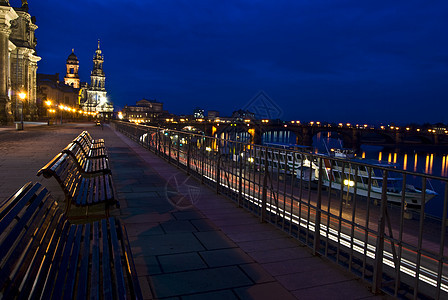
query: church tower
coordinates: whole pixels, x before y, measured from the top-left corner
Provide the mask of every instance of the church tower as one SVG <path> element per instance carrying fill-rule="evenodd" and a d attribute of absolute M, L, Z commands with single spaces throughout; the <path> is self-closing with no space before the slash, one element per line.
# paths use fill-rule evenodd
<path fill-rule="evenodd" d="M 103 68 L 104 57 L 100 48 L 100 41 L 98 41 L 98 47 L 94 54 L 93 63 L 93 69 L 91 72 L 91 83 L 87 90 L 87 98 L 83 105 L 83 110 L 91 112 L 98 112 L 102 118 L 106 118 L 110 117 L 113 112 L 113 105 L 108 101 L 107 96 L 107 92 L 105 86 L 105 81 L 106 77 Z"/>
<path fill-rule="evenodd" d="M 80 88 L 79 68 L 79 61 L 77 57 L 74 53 L 74 49 L 72 49 L 72 53 L 68 56 L 66 63 L 66 76 L 64 77 L 64 81 L 66 85 L 72 86 L 74 88 Z"/>
<path fill-rule="evenodd" d="M 97 90 L 101 90 L 105 91 L 105 80 L 106 78 L 103 70 L 103 66 L 104 58 L 102 54 L 102 52 L 100 48 L 100 42 L 98 39 L 98 47 L 95 53 L 93 60 L 94 66 L 93 64 L 93 69 L 91 73 L 91 88 Z"/>

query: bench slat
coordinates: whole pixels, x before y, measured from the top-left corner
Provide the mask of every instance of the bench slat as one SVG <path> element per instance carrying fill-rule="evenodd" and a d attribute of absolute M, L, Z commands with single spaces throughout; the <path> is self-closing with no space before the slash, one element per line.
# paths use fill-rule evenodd
<path fill-rule="evenodd" d="M 39 233 L 34 239 L 32 248 L 34 248 L 33 253 L 29 253 L 33 255 L 32 262 L 29 263 L 29 267 L 27 268 L 26 277 L 22 278 L 22 283 L 21 294 L 26 295 L 30 295 L 35 286 L 35 283 L 38 282 L 41 277 L 45 278 L 47 270 L 45 265 L 43 264 L 47 254 L 47 245 L 51 244 L 54 234 L 58 227 L 58 222 L 60 221 L 61 211 L 56 207 L 58 206 L 54 203 L 49 209 L 47 215 L 43 217 L 49 224 L 48 227 L 43 226 L 39 228 Z"/>
<path fill-rule="evenodd" d="M 63 252 L 60 266 L 58 270 L 57 269 L 58 273 L 56 277 L 56 281 L 54 284 L 54 290 L 52 296 L 56 299 L 62 299 L 63 290 L 65 282 L 66 274 L 68 268 L 70 255 L 73 245 L 74 237 L 75 239 L 76 226 L 70 226 L 68 237 L 65 244 Z"/>
<path fill-rule="evenodd" d="M 112 296 L 111 272 L 110 265 L 110 258 L 108 242 L 109 238 L 108 235 L 107 224 L 105 218 L 101 221 L 102 251 L 102 255 L 101 260 L 102 264 L 103 284 L 103 295 L 105 299 L 110 299 Z"/>
<path fill-rule="evenodd" d="M 75 285 L 75 281 L 78 268 L 79 254 L 81 250 L 81 242 L 83 234 L 83 225 L 71 225 L 76 228 L 75 237 L 72 252 L 70 256 L 69 267 L 67 271 L 67 278 L 64 287 L 64 299 L 72 299 Z"/>
<path fill-rule="evenodd" d="M 62 260 L 63 255 L 66 241 L 69 235 L 70 229 L 70 225 L 68 221 L 64 221 L 64 226 L 61 232 L 61 234 L 57 242 L 56 248 L 54 248 L 54 253 L 51 259 L 51 265 L 42 291 L 42 295 L 41 299 L 50 299 L 55 285 L 56 277 L 58 276 L 60 267 Z"/>
<path fill-rule="evenodd" d="M 116 281 L 115 286 L 118 291 L 117 293 L 120 299 L 125 299 L 125 283 L 124 279 L 122 262 L 121 257 L 119 244 L 116 230 L 117 230 L 115 222 L 113 218 L 109 218 L 110 228 L 110 234 L 112 258 L 114 263 L 115 273 L 115 277 Z"/>
<path fill-rule="evenodd" d="M 99 238 L 100 240 L 99 233 L 99 227 L 98 222 L 93 222 L 93 229 L 92 252 L 92 264 L 90 286 L 91 286 L 90 291 L 90 299 L 99 299 L 100 276 L 100 257 L 99 253 L 100 251 Z M 84 300 L 81 297 L 80 300 Z"/>
<path fill-rule="evenodd" d="M 61 237 L 65 236 L 65 234 L 69 227 L 68 223 L 65 218 L 61 213 L 56 219 L 57 225 L 56 229 L 52 233 L 50 241 L 48 244 L 47 251 L 40 270 L 39 271 L 40 273 L 34 285 L 33 289 L 30 293 L 30 299 L 42 294 L 45 287 L 45 284 L 49 277 L 51 273 L 51 269 L 59 265 L 58 254 L 58 248 L 61 243 Z M 54 280 L 49 280 L 52 282 Z"/>

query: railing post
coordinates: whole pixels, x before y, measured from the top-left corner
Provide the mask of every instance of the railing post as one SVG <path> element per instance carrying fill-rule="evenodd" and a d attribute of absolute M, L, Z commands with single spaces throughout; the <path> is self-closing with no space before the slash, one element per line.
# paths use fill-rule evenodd
<path fill-rule="evenodd" d="M 157 130 L 156 139 L 156 143 L 157 155 L 160 156 L 160 125 Z"/>
<path fill-rule="evenodd" d="M 268 153 L 267 149 L 265 149 L 265 153 L 264 174 L 262 192 L 262 204 L 260 217 L 260 221 L 263 222 L 266 218 L 267 198 L 267 188 L 268 170 L 268 166 L 267 153 Z"/>
<path fill-rule="evenodd" d="M 188 139 L 187 154 L 187 175 L 190 175 L 190 162 L 191 146 L 191 135 L 189 135 L 187 141 Z"/>
<path fill-rule="evenodd" d="M 319 252 L 320 242 L 320 235 L 321 213 L 322 191 L 322 158 L 319 158 L 318 182 L 318 193 L 316 207 L 315 228 L 315 234 L 313 248 L 313 255 L 315 255 Z M 313 171 L 312 166 L 310 169 L 312 173 Z M 312 162 L 309 163 L 312 164 Z"/>
<path fill-rule="evenodd" d="M 177 168 L 180 168 L 180 134 L 178 134 L 177 145 Z"/>
<path fill-rule="evenodd" d="M 201 165 L 201 183 L 204 184 L 204 169 L 205 165 L 204 160 L 205 162 L 206 148 L 206 139 L 204 135 L 202 138 L 202 142 L 201 146 L 202 146 Z"/>
<path fill-rule="evenodd" d="M 239 150 L 237 156 L 239 160 L 239 172 L 238 195 L 238 207 L 241 207 L 242 197 L 242 183 L 243 177 L 242 179 L 243 173 L 243 160 L 245 159 L 247 159 L 243 156 L 240 155 L 244 152 L 241 152 L 241 148 L 242 144 L 240 142 L 239 147 L 240 145 Z"/>
<path fill-rule="evenodd" d="M 171 137 L 168 141 L 168 162 L 171 163 L 171 143 L 172 145 L 171 141 Z"/>
<path fill-rule="evenodd" d="M 216 193 L 219 194 L 220 192 L 220 168 L 221 158 L 219 154 L 219 149 L 217 154 L 218 156 L 216 167 Z"/>
<path fill-rule="evenodd" d="M 376 243 L 375 260 L 374 266 L 373 289 L 373 293 L 379 293 L 382 286 L 383 266 L 384 245 L 385 231 L 386 216 L 387 204 L 387 170 L 383 171 L 382 187 L 382 191 L 380 213 L 380 218 L 378 222 L 378 235 Z"/>

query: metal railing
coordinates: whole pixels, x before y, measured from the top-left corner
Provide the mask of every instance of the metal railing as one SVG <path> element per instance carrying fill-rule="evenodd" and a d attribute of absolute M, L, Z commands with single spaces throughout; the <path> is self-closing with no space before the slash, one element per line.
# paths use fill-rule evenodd
<path fill-rule="evenodd" d="M 448 203 L 448 179 L 429 175 L 397 170 L 390 167 L 378 166 L 352 160 L 340 159 L 329 156 L 287 149 L 268 147 L 210 137 L 199 134 L 140 125 L 124 122 L 114 122 L 116 129 L 154 153 L 231 199 L 260 218 L 261 222 L 269 222 L 310 247 L 314 253 L 329 258 L 371 284 L 374 292 L 383 291 L 395 297 L 417 299 L 439 299 L 448 298 L 448 272 L 445 240 Z M 443 210 L 441 219 L 425 216 L 425 205 L 430 198 L 434 201 L 443 202 Z M 430 188 L 429 180 L 436 182 L 444 190 L 437 195 Z"/>

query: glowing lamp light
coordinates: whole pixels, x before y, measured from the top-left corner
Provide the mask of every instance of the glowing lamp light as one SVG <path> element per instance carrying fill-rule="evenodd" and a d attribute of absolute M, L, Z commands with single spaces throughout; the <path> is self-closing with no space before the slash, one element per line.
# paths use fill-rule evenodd
<path fill-rule="evenodd" d="M 254 162 L 254 158 L 253 157 L 249 157 L 248 160 L 251 164 L 252 163 Z"/>
<path fill-rule="evenodd" d="M 209 152 L 212 150 L 211 147 L 206 147 L 206 149 L 205 150 Z"/>
<path fill-rule="evenodd" d="M 45 101 L 45 103 L 47 106 L 51 106 L 52 102 L 50 100 L 46 100 L 48 101 Z"/>
<path fill-rule="evenodd" d="M 346 179 L 344 181 L 344 185 L 352 187 L 354 186 L 354 181 L 353 181 Z"/>
<path fill-rule="evenodd" d="M 20 92 L 19 95 L 19 97 L 22 101 L 25 100 L 26 96 L 26 93 L 24 92 Z"/>

